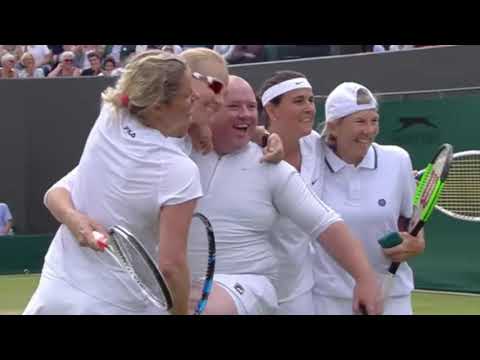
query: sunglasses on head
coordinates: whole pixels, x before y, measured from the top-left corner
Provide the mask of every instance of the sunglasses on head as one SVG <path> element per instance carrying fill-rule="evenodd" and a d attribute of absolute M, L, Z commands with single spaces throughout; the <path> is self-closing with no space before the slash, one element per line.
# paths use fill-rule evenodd
<path fill-rule="evenodd" d="M 219 94 L 222 90 L 224 85 L 221 81 L 215 78 L 210 76 L 206 76 L 197 72 L 192 72 L 192 77 L 198 80 L 206 82 L 209 87 L 215 94 Z"/>

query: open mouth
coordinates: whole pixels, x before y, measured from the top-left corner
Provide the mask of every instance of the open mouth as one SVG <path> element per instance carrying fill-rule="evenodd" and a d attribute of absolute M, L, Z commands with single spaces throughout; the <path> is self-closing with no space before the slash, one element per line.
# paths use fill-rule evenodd
<path fill-rule="evenodd" d="M 239 125 L 234 125 L 233 128 L 243 133 L 246 133 L 249 127 L 247 124 L 241 124 Z"/>
<path fill-rule="evenodd" d="M 356 142 L 362 145 L 367 146 L 371 145 L 372 141 L 369 139 L 357 139 Z"/>

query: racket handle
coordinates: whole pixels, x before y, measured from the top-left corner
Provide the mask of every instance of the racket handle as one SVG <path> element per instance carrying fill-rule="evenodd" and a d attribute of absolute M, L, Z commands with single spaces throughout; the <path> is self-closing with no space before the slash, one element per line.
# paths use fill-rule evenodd
<path fill-rule="evenodd" d="M 381 248 L 388 249 L 394 247 L 402 243 L 403 240 L 398 232 L 393 232 L 378 240 L 379 244 L 383 247 Z"/>
<path fill-rule="evenodd" d="M 93 235 L 96 241 L 97 246 L 102 250 L 105 250 L 108 246 L 107 242 L 102 241 L 102 239 L 105 239 L 104 235 L 96 231 L 93 231 Z"/>

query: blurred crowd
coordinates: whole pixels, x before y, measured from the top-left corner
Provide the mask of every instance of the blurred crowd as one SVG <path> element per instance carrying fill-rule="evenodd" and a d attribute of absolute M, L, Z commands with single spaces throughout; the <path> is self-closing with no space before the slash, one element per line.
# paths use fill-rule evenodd
<path fill-rule="evenodd" d="M 151 49 L 160 49 L 177 54 L 188 48 L 197 47 L 208 47 L 220 53 L 229 64 L 236 64 L 294 59 L 366 52 L 378 52 L 407 50 L 426 45 L 0 45 L 0 57 L 1 61 L 0 78 L 33 78 L 56 77 L 99 76 L 117 76 L 127 60 L 133 55 Z"/>

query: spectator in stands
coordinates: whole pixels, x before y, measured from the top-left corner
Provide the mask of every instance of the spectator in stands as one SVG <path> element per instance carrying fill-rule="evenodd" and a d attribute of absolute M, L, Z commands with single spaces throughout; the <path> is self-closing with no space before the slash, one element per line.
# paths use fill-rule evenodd
<path fill-rule="evenodd" d="M 75 55 L 74 61 L 74 65 L 81 70 L 89 69 L 91 65 L 88 56 L 89 52 L 95 52 L 101 60 L 105 51 L 105 45 L 69 45 L 65 51 L 72 51 Z"/>
<path fill-rule="evenodd" d="M 20 61 L 22 65 L 23 69 L 18 72 L 18 77 L 21 78 L 41 78 L 45 77 L 45 75 L 42 69 L 37 67 L 36 68 L 35 59 L 31 53 L 27 52 L 25 52 L 22 56 Z"/>
<path fill-rule="evenodd" d="M 386 52 L 387 50 L 386 45 L 373 45 L 373 47 L 372 52 L 377 53 L 382 52 Z"/>
<path fill-rule="evenodd" d="M 179 45 L 163 45 L 161 48 L 161 50 L 166 51 L 172 53 L 176 55 L 180 54 L 183 50 L 181 46 Z"/>
<path fill-rule="evenodd" d="M 246 63 L 254 62 L 263 61 L 263 45 L 215 45 L 213 50 L 217 52 L 222 55 L 229 64 Z"/>
<path fill-rule="evenodd" d="M 12 226 L 13 228 L 13 218 L 11 214 L 10 210 L 7 204 L 5 203 L 0 203 L 0 236 L 3 235 L 12 235 L 13 233 Z"/>
<path fill-rule="evenodd" d="M 51 63 L 54 65 L 56 65 L 57 64 L 59 60 L 59 56 L 60 56 L 62 52 L 67 51 L 67 49 L 64 49 L 64 45 L 47 45 L 50 50 L 52 53 L 52 59 Z"/>
<path fill-rule="evenodd" d="M 102 75 L 107 76 L 113 76 L 112 72 L 116 69 L 116 62 L 114 58 L 110 56 L 109 56 L 104 60 L 102 68 Z"/>
<path fill-rule="evenodd" d="M 104 56 L 112 56 L 115 60 L 118 66 L 123 66 L 125 63 L 127 59 L 131 54 L 136 52 L 136 45 L 106 45 L 105 49 Z"/>
<path fill-rule="evenodd" d="M 21 45 L 2 45 L 2 47 L 5 51 L 5 53 L 7 52 L 15 56 L 16 62 L 18 66 L 21 57 L 23 53 L 23 48 L 25 48 Z"/>
<path fill-rule="evenodd" d="M 390 51 L 408 50 L 415 48 L 415 45 L 390 45 L 389 50 Z"/>
<path fill-rule="evenodd" d="M 42 69 L 46 75 L 51 71 L 52 67 L 52 62 L 53 56 L 51 50 L 45 45 L 25 45 L 24 51 L 32 54 L 35 60 L 36 66 Z"/>
<path fill-rule="evenodd" d="M 48 77 L 76 77 L 80 76 L 81 70 L 73 65 L 75 54 L 70 51 L 64 51 L 60 56 L 60 61 L 56 68 L 48 74 Z"/>
<path fill-rule="evenodd" d="M 1 61 L 2 67 L 0 70 L 0 78 L 18 78 L 18 74 L 16 68 L 15 70 L 16 59 L 15 61 L 15 56 L 8 52 L 2 56 Z"/>
<path fill-rule="evenodd" d="M 102 73 L 101 64 L 101 59 L 99 55 L 99 54 L 94 51 L 90 51 L 87 55 L 88 61 L 89 59 L 90 67 L 86 69 L 85 69 L 81 72 L 81 76 L 97 76 L 101 74 Z"/>

